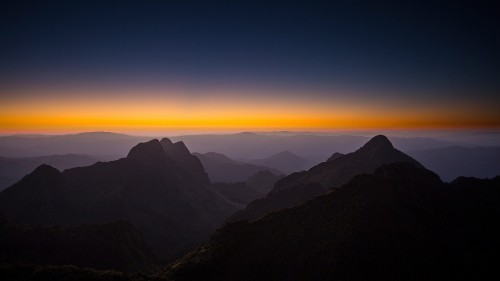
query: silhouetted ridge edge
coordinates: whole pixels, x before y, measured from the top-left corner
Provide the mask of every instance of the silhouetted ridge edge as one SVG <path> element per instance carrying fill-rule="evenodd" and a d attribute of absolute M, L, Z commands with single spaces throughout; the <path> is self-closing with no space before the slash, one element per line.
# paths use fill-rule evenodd
<path fill-rule="evenodd" d="M 153 140 L 146 142 L 139 143 L 130 150 L 126 158 L 137 160 L 143 162 L 149 162 L 152 160 L 162 159 L 164 155 L 164 151 L 160 143 L 157 139 L 153 139 Z"/>
<path fill-rule="evenodd" d="M 363 145 L 361 149 L 365 150 L 369 150 L 388 149 L 395 149 L 391 142 L 390 141 L 386 136 L 382 135 L 377 135 L 369 140 L 365 145 Z"/>

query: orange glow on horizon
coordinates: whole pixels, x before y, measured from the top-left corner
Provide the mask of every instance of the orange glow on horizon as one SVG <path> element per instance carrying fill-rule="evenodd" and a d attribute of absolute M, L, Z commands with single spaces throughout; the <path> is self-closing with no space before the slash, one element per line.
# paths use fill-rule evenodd
<path fill-rule="evenodd" d="M 255 131 L 270 130 L 303 130 L 320 131 L 342 129 L 405 129 L 472 128 L 500 128 L 498 112 L 490 109 L 485 110 L 485 105 L 458 104 L 434 105 L 399 102 L 369 101 L 324 99 L 308 99 L 282 96 L 244 95 L 231 95 L 225 94 L 194 97 L 184 97 L 180 94 L 176 95 L 143 93 L 139 94 L 90 96 L 86 95 L 46 95 L 42 98 L 36 97 L 11 95 L 2 99 L 0 106 L 0 133 L 60 133 L 90 131 L 112 131 L 129 133 L 179 131 L 234 131 L 251 130 Z"/>

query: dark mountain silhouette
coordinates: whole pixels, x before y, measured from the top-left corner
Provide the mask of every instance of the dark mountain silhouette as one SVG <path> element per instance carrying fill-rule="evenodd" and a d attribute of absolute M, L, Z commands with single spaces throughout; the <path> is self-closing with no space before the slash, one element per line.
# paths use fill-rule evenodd
<path fill-rule="evenodd" d="M 62 226 L 54 225 L 50 226 L 13 224 L 3 219 L 0 223 L 0 262 L 12 264 L 55 265 L 74 265 L 82 267 L 90 267 L 98 269 L 112 269 L 126 271 L 145 271 L 153 269 L 151 266 L 158 263 L 151 249 L 147 246 L 141 233 L 126 221 L 119 221 L 97 224 L 89 224 L 77 226 Z"/>
<path fill-rule="evenodd" d="M 246 184 L 256 190 L 265 195 L 266 194 L 270 191 L 271 191 L 275 183 L 280 179 L 284 177 L 283 175 L 277 175 L 271 172 L 266 170 L 262 170 L 251 176 L 246 180 Z"/>
<path fill-rule="evenodd" d="M 443 180 L 450 181 L 460 176 L 467 176 L 485 178 L 491 177 L 500 174 L 500 147 L 468 147 L 452 146 L 450 147 L 416 151 L 409 152 L 409 154 L 430 169 L 440 175 Z"/>
<path fill-rule="evenodd" d="M 154 140 L 136 145 L 130 151 L 127 157 L 112 162 L 99 162 L 91 166 L 70 169 L 60 172 L 56 169 L 46 165 L 41 166 L 18 182 L 0 193 L 0 209 L 8 218 L 17 223 L 66 224 L 96 223 L 120 219 L 127 220 L 144 233 L 145 239 L 162 261 L 168 261 L 178 256 L 204 240 L 225 218 L 236 210 L 235 206 L 212 188 L 199 160 L 190 154 L 182 142 L 174 144 L 164 138 L 162 141 Z"/>
<path fill-rule="evenodd" d="M 251 176 L 262 170 L 266 170 L 271 172 L 276 175 L 282 174 L 282 172 L 276 169 L 260 165 L 256 165 L 238 161 L 229 158 L 223 154 L 212 152 L 202 154 L 198 153 L 194 153 L 192 154 L 199 158 L 209 176 L 210 180 L 213 182 L 223 182 L 227 183 L 240 182 L 244 182 Z"/>
<path fill-rule="evenodd" d="M 442 182 L 437 175 L 413 163 L 400 163 L 384 165 L 372 174 L 358 175 L 346 184 L 299 206 L 269 214 L 254 222 L 241 221 L 225 225 L 204 245 L 170 266 L 165 275 L 175 280 L 384 280 L 445 280 L 498 279 L 499 242 L 500 224 L 500 177 L 490 180 L 461 178 L 449 185 Z M 385 140 L 381 139 L 380 146 L 390 149 Z"/>
<path fill-rule="evenodd" d="M 248 205 L 247 208 L 234 214 L 229 221 L 234 221 L 244 219 L 256 219 L 271 211 L 292 207 L 305 202 L 315 196 L 323 194 L 332 188 L 343 184 L 350 180 L 353 176 L 364 173 L 370 173 L 382 165 L 395 162 L 409 162 L 421 167 L 419 163 L 407 155 L 394 148 L 390 141 L 384 136 L 380 135 L 374 137 L 362 147 L 354 152 L 345 155 L 331 161 L 324 162 L 306 171 L 294 173 L 278 181 L 271 192 L 265 198 L 256 200 Z"/>
<path fill-rule="evenodd" d="M 252 163 L 260 165 L 277 169 L 284 172 L 288 174 L 300 171 L 305 170 L 311 167 L 311 166 L 308 160 L 292 153 L 288 151 L 284 151 L 274 154 L 267 158 L 251 160 Z"/>
<path fill-rule="evenodd" d="M 0 157 L 0 191 L 20 180 L 24 176 L 32 171 L 37 167 L 43 164 L 46 164 L 54 167 L 60 170 L 76 167 L 87 166 L 102 160 L 114 160 L 101 156 L 93 156 L 73 154 L 66 154 L 64 155 L 54 155 L 34 157 L 16 158 Z"/>

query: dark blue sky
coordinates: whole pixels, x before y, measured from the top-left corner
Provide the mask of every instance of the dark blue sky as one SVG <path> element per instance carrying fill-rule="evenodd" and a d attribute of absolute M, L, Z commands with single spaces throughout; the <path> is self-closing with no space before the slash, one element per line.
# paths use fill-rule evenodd
<path fill-rule="evenodd" d="M 177 83 L 202 87 L 222 85 L 296 87 L 327 90 L 333 87 L 394 90 L 400 95 L 415 95 L 429 93 L 446 96 L 474 95 L 479 99 L 498 101 L 500 85 L 500 9 L 494 5 L 475 1 L 466 2 L 454 1 L 447 2 L 399 1 L 384 3 L 373 1 L 276 2 L 230 1 L 224 3 L 209 1 L 66 1 L 62 2 L 44 1 L 32 2 L 16 1 L 10 4 L 3 3 L 1 8 L 0 81 L 4 88 L 22 85 L 52 83 L 129 83 L 134 84 Z"/>

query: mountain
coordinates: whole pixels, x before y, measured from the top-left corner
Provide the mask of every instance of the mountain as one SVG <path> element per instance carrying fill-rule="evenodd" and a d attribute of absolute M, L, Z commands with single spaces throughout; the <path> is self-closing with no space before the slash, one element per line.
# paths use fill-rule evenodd
<path fill-rule="evenodd" d="M 440 175 L 443 180 L 450 181 L 460 176 L 467 176 L 483 178 L 488 178 L 500 174 L 500 147 L 472 147 L 450 146 L 450 147 L 422 150 L 409 152 L 409 154 L 430 169 Z"/>
<path fill-rule="evenodd" d="M 295 172 L 301 171 L 310 168 L 310 164 L 309 161 L 288 151 L 282 151 L 267 158 L 251 160 L 252 163 L 273 168 L 277 169 L 284 172 L 288 174 Z"/>
<path fill-rule="evenodd" d="M 253 133 L 247 132 L 234 134 L 221 134 L 189 135 L 170 137 L 173 142 L 183 141 L 193 151 L 204 153 L 214 151 L 224 154 L 234 159 L 247 159 L 264 158 L 278 151 L 287 151 L 305 157 L 312 165 L 325 160 L 334 152 L 348 153 L 354 150 L 370 139 L 366 135 L 372 135 L 372 132 L 359 132 L 354 135 L 352 131 L 337 134 L 313 132 L 265 132 Z M 151 137 L 129 135 L 105 132 L 87 132 L 78 134 L 58 135 L 16 135 L 0 137 L 0 156 L 9 157 L 29 157 L 58 154 L 82 154 L 96 156 L 112 156 L 116 159 L 126 156 L 130 148 L 137 143 L 149 140 Z M 439 148 L 462 143 L 462 140 L 470 144 L 471 140 L 481 140 L 476 145 L 495 145 L 498 141 L 498 135 L 488 135 L 472 134 L 467 138 L 461 138 L 455 134 L 459 141 L 452 141 L 433 138 L 413 137 L 402 137 L 392 136 L 393 143 L 404 152 L 410 151 Z"/>
<path fill-rule="evenodd" d="M 183 143 L 173 143 L 167 139 L 160 140 L 153 140 L 134 146 L 125 158 L 109 162 L 98 162 L 91 166 L 68 169 L 61 172 L 47 165 L 42 165 L 18 182 L 0 193 L 0 211 L 15 223 L 40 224 L 66 224 L 73 225 L 85 223 L 98 223 L 113 220 L 126 220 L 143 233 L 147 243 L 151 246 L 162 262 L 172 260 L 206 239 L 216 227 L 238 208 L 213 189 L 200 161 L 190 153 Z"/>
<path fill-rule="evenodd" d="M 67 154 L 63 155 L 53 155 L 34 157 L 14 158 L 4 157 L 0 157 L 0 191 L 20 180 L 25 175 L 29 173 L 42 164 L 46 164 L 54 167 L 60 170 L 76 167 L 87 166 L 99 161 L 107 160 L 111 160 L 109 157 L 81 155 L 77 154 Z"/>
<path fill-rule="evenodd" d="M 276 175 L 282 174 L 282 172 L 276 169 L 267 167 L 260 165 L 256 165 L 233 160 L 222 154 L 213 152 L 203 153 L 205 154 L 196 153 L 192 153 L 200 160 L 208 174 L 211 181 L 214 182 L 224 182 L 226 183 L 243 182 L 247 180 L 251 176 L 262 170 L 269 171 Z"/>
<path fill-rule="evenodd" d="M 279 151 L 288 151 L 301 156 L 309 160 L 313 165 L 325 160 L 334 152 L 346 153 L 351 152 L 358 148 L 369 140 L 373 132 L 345 132 L 336 134 L 315 132 L 261 132 L 257 133 L 245 132 L 246 133 L 227 134 L 215 135 L 217 134 L 194 135 L 190 135 L 171 137 L 172 140 L 183 141 L 193 151 L 203 153 L 214 151 L 224 154 L 233 159 L 247 159 L 264 158 Z M 427 137 L 416 137 L 412 136 L 404 137 L 396 136 L 397 133 L 391 132 L 391 139 L 396 146 L 401 150 L 406 152 L 410 151 L 445 147 L 461 143 L 454 141 L 453 136 L 448 136 L 450 140 Z M 492 139 L 498 141 L 498 136 L 492 136 L 488 139 Z M 482 142 L 475 145 L 481 145 Z"/>
<path fill-rule="evenodd" d="M 364 145 L 356 151 L 337 158 L 333 160 L 321 163 L 306 171 L 294 173 L 278 181 L 272 190 L 265 198 L 257 200 L 249 204 L 245 209 L 234 214 L 229 220 L 232 221 L 247 219 L 254 220 L 271 211 L 292 207 L 305 202 L 310 199 L 318 195 L 324 194 L 332 188 L 339 186 L 350 180 L 353 176 L 364 173 L 371 173 L 377 168 L 384 164 L 399 162 L 408 162 L 416 165 L 422 167 L 419 163 L 407 155 L 394 148 L 390 141 L 385 136 L 379 135 L 374 137 Z"/>
<path fill-rule="evenodd" d="M 500 177 L 490 180 L 462 178 L 451 184 L 444 184 L 437 175 L 415 164 L 399 162 L 382 166 L 372 174 L 358 175 L 344 185 L 299 206 L 271 213 L 253 222 L 243 221 L 227 224 L 216 232 L 207 243 L 170 266 L 164 275 L 174 280 L 404 280 L 458 280 L 485 279 L 495 280 L 499 278 L 498 263 L 500 224 Z"/>
<path fill-rule="evenodd" d="M 4 219 L 0 223 L 0 262 L 12 264 L 57 265 L 74 265 L 82 267 L 90 267 L 98 269 L 112 269 L 126 271 L 144 271 L 151 270 L 153 264 L 157 264 L 156 258 L 151 249 L 147 246 L 141 233 L 126 221 L 117 221 L 105 223 L 74 226 L 62 226 L 22 225 L 10 223 Z"/>
<path fill-rule="evenodd" d="M 271 191 L 275 183 L 280 179 L 284 177 L 283 175 L 277 175 L 269 171 L 265 170 L 262 170 L 251 176 L 246 180 L 246 184 L 252 188 L 256 190 L 265 195 L 266 194 L 270 191 Z"/>

